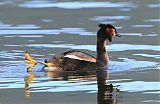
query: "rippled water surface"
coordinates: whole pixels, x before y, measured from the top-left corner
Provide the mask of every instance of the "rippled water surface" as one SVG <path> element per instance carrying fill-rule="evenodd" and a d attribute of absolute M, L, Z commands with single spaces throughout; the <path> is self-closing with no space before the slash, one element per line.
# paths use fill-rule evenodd
<path fill-rule="evenodd" d="M 79 103 L 78 97 L 84 98 L 84 103 L 80 102 L 83 104 L 97 103 L 97 93 L 99 93 L 97 86 L 97 78 L 95 73 L 86 74 L 80 75 L 75 72 L 58 73 L 48 72 L 44 72 L 42 69 L 43 65 L 36 65 L 32 70 L 33 72 L 26 73 L 27 64 L 24 63 L 23 58 L 24 58 L 23 53 L 26 49 L 37 60 L 42 61 L 47 57 L 54 55 L 58 55 L 63 52 L 70 49 L 75 49 L 83 51 L 95 56 L 96 56 L 96 31 L 97 33 L 99 23 L 109 23 L 114 25 L 122 36 L 123 37 L 114 37 L 113 42 L 107 44 L 107 49 L 110 59 L 108 72 L 110 77 L 105 81 L 109 84 L 113 84 L 118 90 L 116 93 L 116 97 L 113 97 L 113 101 L 119 104 L 157 104 L 160 102 L 159 95 L 160 91 L 159 74 L 160 64 L 159 66 L 160 54 L 160 40 L 159 36 L 160 20 L 159 14 L 160 6 L 158 0 L 142 0 L 138 1 L 124 0 L 113 0 L 109 1 L 101 0 L 89 0 L 85 1 L 81 0 L 80 1 L 72 0 L 1 0 L 0 3 L 0 93 L 0 104 L 4 102 L 10 104 L 12 100 L 17 104 L 23 104 L 19 101 L 26 101 L 26 99 L 30 98 L 32 103 L 36 103 L 35 97 L 40 93 L 42 94 L 50 94 L 48 99 L 43 99 L 52 104 L 52 98 L 56 97 L 53 102 L 64 104 Z M 16 91 L 23 89 L 24 92 L 16 92 L 24 97 L 13 98 L 12 91 Z M 63 102 L 61 93 L 67 94 L 70 98 L 66 97 Z M 8 99 L 2 98 L 7 93 Z M 72 93 L 78 93 L 75 98 L 71 98 L 75 95 Z M 85 100 L 88 96 L 89 99 Z M 109 104 L 116 104 L 114 103 L 108 103 Z M 44 98 L 36 97 L 42 99 Z"/>

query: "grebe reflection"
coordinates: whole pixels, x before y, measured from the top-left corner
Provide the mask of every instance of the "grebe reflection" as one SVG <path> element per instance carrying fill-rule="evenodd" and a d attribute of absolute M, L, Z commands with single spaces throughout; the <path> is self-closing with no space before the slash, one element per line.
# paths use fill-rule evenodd
<path fill-rule="evenodd" d="M 107 81 L 109 77 L 109 75 L 108 70 L 107 70 L 103 68 L 98 68 L 97 71 L 97 82 L 98 88 L 97 99 L 97 103 L 100 104 L 117 104 L 116 93 L 117 89 L 111 84 L 108 84 L 107 86 Z"/>
<path fill-rule="evenodd" d="M 84 73 L 82 72 L 78 74 L 79 73 L 71 71 L 61 72 L 46 72 L 46 74 L 45 75 L 50 78 L 52 79 L 48 81 L 62 81 L 79 80 L 96 80 L 97 78 L 97 85 L 98 89 L 97 96 L 97 103 L 100 104 L 117 104 L 117 100 L 116 99 L 117 95 L 116 97 L 117 92 L 116 88 L 111 84 L 107 84 L 107 81 L 109 77 L 109 74 L 107 70 L 105 69 L 107 68 L 102 68 L 100 67 L 99 69 L 98 67 L 96 72 L 92 72 Z M 35 74 L 37 73 L 32 72 L 28 72 L 28 77 L 27 75 L 24 79 L 25 83 L 25 96 L 28 97 L 26 98 L 31 97 L 30 86 L 30 84 L 34 83 L 33 80 L 34 78 L 39 77 Z"/>
<path fill-rule="evenodd" d="M 25 92 L 25 97 L 29 98 L 31 93 L 30 92 L 30 85 L 32 82 L 35 77 L 36 79 L 35 73 L 31 72 L 28 72 L 28 77 L 27 75 L 24 79 L 25 83 L 25 88 L 24 86 Z"/>

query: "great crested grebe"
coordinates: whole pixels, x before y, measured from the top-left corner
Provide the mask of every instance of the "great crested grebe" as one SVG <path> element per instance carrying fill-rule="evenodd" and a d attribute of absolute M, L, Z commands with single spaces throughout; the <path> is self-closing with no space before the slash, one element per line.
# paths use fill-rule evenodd
<path fill-rule="evenodd" d="M 28 55 L 25 55 L 25 63 L 26 62 L 30 64 L 31 63 L 33 63 L 29 66 L 34 66 L 34 64 L 40 63 L 45 64 L 45 66 L 44 70 L 49 71 L 67 71 L 84 70 L 82 71 L 93 70 L 98 64 L 98 66 L 102 66 L 104 67 L 108 65 L 109 59 L 108 55 L 106 51 L 106 44 L 108 39 L 110 43 L 111 41 L 112 43 L 112 37 L 115 36 L 120 36 L 117 32 L 115 27 L 110 24 L 99 24 L 100 29 L 98 30 L 97 35 L 97 56 L 96 58 L 91 55 L 88 54 L 84 52 L 73 50 L 67 51 L 61 54 L 63 55 L 59 56 L 52 56 L 46 59 L 44 63 L 42 62 L 38 62 L 32 59 L 32 62 L 28 62 L 29 58 L 26 57 Z M 24 53 L 27 54 L 27 52 Z"/>

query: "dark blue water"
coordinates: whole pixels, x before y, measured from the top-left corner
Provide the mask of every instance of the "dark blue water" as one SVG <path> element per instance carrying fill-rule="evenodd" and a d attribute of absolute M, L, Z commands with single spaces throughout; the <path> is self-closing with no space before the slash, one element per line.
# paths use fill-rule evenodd
<path fill-rule="evenodd" d="M 99 23 L 109 23 L 114 25 L 122 36 L 119 38 L 114 38 L 112 43 L 107 44 L 107 49 L 110 59 L 109 68 L 109 72 L 111 75 L 115 73 L 122 73 L 126 71 L 143 71 L 147 73 L 147 70 L 159 70 L 159 61 L 160 57 L 159 53 L 160 49 L 159 42 L 159 28 L 160 24 L 159 13 L 159 6 L 158 0 L 151 0 L 134 1 L 120 0 L 108 1 L 98 0 L 80 1 L 68 0 L 66 1 L 62 0 L 58 1 L 46 0 L 20 0 L 22 1 L 14 0 L 1 0 L 0 3 L 0 71 L 0 90 L 17 88 L 20 89 L 24 88 L 26 83 L 30 84 L 30 92 L 34 93 L 39 92 L 58 92 L 81 91 L 86 91 L 86 93 L 97 93 L 97 84 L 95 75 L 83 76 L 71 76 L 66 82 L 61 76 L 54 73 L 46 72 L 42 71 L 43 65 L 38 65 L 33 68 L 33 72 L 29 73 L 26 72 L 27 64 L 24 63 L 23 58 L 24 58 L 23 53 L 25 50 L 29 51 L 34 58 L 42 62 L 46 57 L 57 54 L 69 49 L 75 49 L 84 51 L 94 56 L 96 55 L 96 31 L 97 33 Z M 125 92 L 143 92 L 143 94 L 159 94 L 160 90 L 160 83 L 156 80 L 148 81 L 123 78 L 117 78 L 113 79 L 109 79 L 107 83 L 112 83 L 116 86 L 120 86 L 119 89 Z M 159 100 L 146 100 L 140 102 L 159 102 Z"/>

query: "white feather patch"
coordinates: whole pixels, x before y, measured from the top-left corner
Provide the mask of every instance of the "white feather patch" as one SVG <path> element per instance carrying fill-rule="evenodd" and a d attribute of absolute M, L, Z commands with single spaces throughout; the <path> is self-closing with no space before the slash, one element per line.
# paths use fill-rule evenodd
<path fill-rule="evenodd" d="M 73 59 L 86 61 L 92 62 L 96 62 L 96 59 L 92 58 L 93 59 L 87 58 L 81 58 L 77 56 L 73 55 L 65 55 L 64 57 L 70 58 Z"/>
<path fill-rule="evenodd" d="M 78 57 L 74 55 L 66 55 L 63 57 L 67 57 L 72 59 L 83 60 L 83 59 Z"/>

